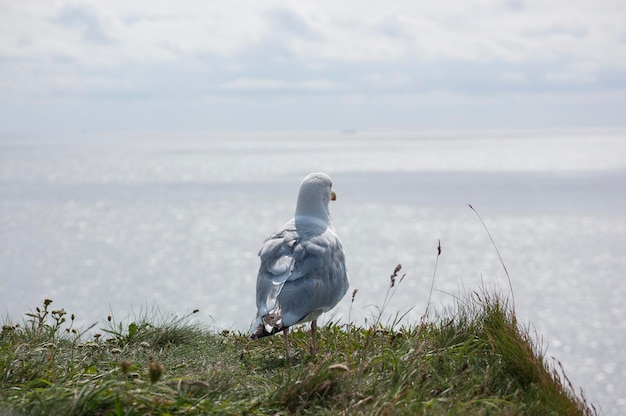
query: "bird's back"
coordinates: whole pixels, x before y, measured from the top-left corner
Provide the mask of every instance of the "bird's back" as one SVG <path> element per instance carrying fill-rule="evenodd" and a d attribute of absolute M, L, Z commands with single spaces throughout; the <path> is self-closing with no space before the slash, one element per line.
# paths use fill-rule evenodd
<path fill-rule="evenodd" d="M 332 226 L 320 224 L 313 219 L 309 220 L 305 218 L 298 221 L 293 220 L 289 222 L 265 241 L 259 253 L 261 260 L 257 281 L 257 319 L 252 329 L 258 336 L 269 335 L 295 324 L 316 319 L 320 314 L 333 308 L 343 298 L 349 287 L 342 244 Z"/>

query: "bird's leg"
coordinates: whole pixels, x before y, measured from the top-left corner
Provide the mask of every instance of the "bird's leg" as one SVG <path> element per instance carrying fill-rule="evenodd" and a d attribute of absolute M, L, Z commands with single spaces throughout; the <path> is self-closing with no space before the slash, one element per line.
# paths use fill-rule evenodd
<path fill-rule="evenodd" d="M 311 349 L 310 351 L 312 356 L 315 356 L 316 352 L 316 340 L 317 326 L 317 322 L 318 321 L 314 320 L 311 323 L 311 332 L 312 340 Z"/>
<path fill-rule="evenodd" d="M 289 346 L 288 337 L 289 329 L 288 327 L 283 330 L 283 331 L 285 347 L 285 356 L 286 360 L 289 360 Z"/>

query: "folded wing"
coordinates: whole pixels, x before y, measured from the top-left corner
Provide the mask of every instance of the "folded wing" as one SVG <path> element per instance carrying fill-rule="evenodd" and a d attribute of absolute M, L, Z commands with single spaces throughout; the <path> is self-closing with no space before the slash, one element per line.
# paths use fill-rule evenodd
<path fill-rule="evenodd" d="M 347 291 L 348 284 L 341 242 L 331 227 L 315 227 L 295 226 L 295 222 L 291 221 L 265 241 L 259 253 L 261 263 L 257 279 L 257 319 L 251 331 L 259 336 L 270 335 L 294 324 L 317 318 L 321 314 L 335 306 Z"/>

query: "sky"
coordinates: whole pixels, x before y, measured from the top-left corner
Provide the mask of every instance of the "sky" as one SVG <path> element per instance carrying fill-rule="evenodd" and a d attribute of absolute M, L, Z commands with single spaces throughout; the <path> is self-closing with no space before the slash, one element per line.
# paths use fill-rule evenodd
<path fill-rule="evenodd" d="M 452 0 L 436 2 L 388 0 L 246 1 L 85 0 L 0 0 L 0 133 L 155 131 L 372 130 L 626 127 L 626 0 Z"/>

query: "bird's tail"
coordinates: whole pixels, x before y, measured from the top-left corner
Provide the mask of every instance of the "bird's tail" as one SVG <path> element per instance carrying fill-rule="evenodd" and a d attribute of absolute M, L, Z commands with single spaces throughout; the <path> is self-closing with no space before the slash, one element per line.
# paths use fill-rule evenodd
<path fill-rule="evenodd" d="M 249 335 L 252 339 L 256 339 L 272 335 L 285 329 L 282 322 L 282 311 L 280 307 L 277 303 L 274 309 L 263 316 L 257 317 Z"/>

